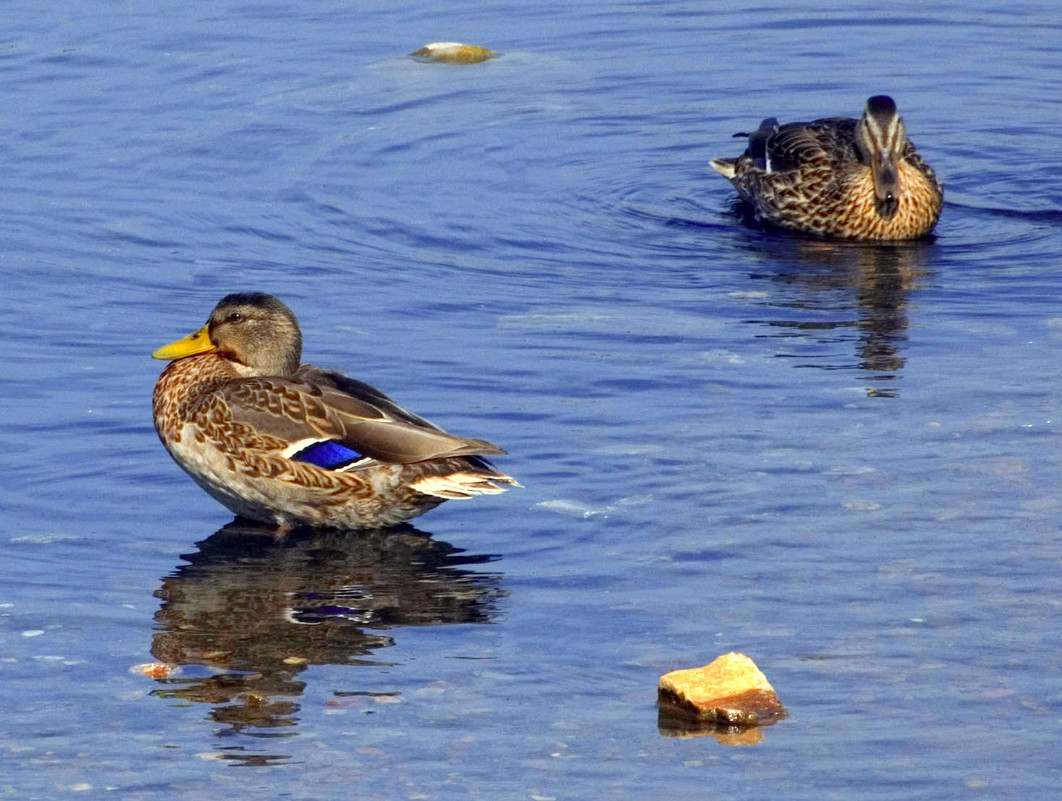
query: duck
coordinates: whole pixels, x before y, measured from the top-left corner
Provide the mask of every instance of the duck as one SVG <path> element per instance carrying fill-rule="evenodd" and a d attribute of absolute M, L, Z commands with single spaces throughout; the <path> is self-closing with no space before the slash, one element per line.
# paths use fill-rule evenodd
<path fill-rule="evenodd" d="M 302 363 L 302 333 L 294 312 L 278 298 L 261 292 L 238 292 L 222 297 L 201 329 L 155 351 L 152 357 L 170 362 L 158 377 L 153 394 L 154 424 L 160 440 L 172 458 L 206 492 L 240 518 L 273 525 L 279 537 L 297 528 L 376 529 L 395 525 L 426 512 L 447 501 L 500 493 L 518 482 L 495 468 L 485 457 L 505 455 L 504 449 L 483 439 L 456 436 L 400 406 L 376 388 L 341 373 Z"/>
<path fill-rule="evenodd" d="M 742 199 L 750 205 L 757 220 L 767 225 L 823 236 L 863 240 L 908 240 L 928 236 L 939 219 L 944 194 L 939 179 L 907 137 L 905 124 L 892 97 L 884 95 L 870 96 L 859 119 L 837 117 L 780 125 L 775 117 L 764 119 L 754 133 L 734 135 L 749 138 L 745 152 L 735 159 L 720 158 L 709 161 L 713 169 L 731 182 Z"/>

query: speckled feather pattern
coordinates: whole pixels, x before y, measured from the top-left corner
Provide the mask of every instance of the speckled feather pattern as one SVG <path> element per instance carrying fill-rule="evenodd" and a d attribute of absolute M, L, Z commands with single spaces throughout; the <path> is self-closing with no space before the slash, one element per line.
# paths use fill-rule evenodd
<path fill-rule="evenodd" d="M 240 421 L 233 407 L 236 398 L 241 410 L 254 409 L 257 415 L 275 419 L 265 429 L 284 431 L 283 421 L 291 421 L 293 430 L 317 430 L 327 437 L 332 411 L 313 387 L 294 387 L 285 379 L 235 377 L 226 361 L 213 352 L 176 360 L 165 369 L 156 384 L 153 401 L 155 425 L 162 442 L 176 461 L 213 497 L 239 516 L 287 527 L 300 525 L 356 528 L 392 525 L 431 510 L 449 497 L 458 498 L 502 491 L 496 483 L 516 483 L 477 457 L 457 456 L 398 464 L 373 461 L 367 467 L 346 472 L 328 470 L 283 456 L 292 443 L 292 439 L 261 432 L 257 426 Z M 434 494 L 417 490 L 418 482 Z M 424 421 L 431 431 L 440 431 Z M 350 403 L 361 406 L 356 397 Z"/>
<path fill-rule="evenodd" d="M 896 213 L 886 220 L 875 210 L 873 177 L 870 167 L 860 162 L 855 143 L 856 119 L 830 118 L 809 123 L 783 126 L 767 142 L 773 169 L 769 172 L 747 153 L 732 161 L 733 175 L 729 179 L 743 199 L 750 204 L 758 220 L 772 225 L 824 235 L 859 239 L 892 240 L 912 239 L 927 235 L 936 224 L 942 205 L 942 189 L 934 172 L 924 161 L 912 143 L 907 141 L 898 169 L 901 189 Z"/>

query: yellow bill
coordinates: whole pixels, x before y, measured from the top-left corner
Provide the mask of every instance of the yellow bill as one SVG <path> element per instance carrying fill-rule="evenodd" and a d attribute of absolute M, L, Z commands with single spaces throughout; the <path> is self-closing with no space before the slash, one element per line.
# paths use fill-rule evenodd
<path fill-rule="evenodd" d="M 205 326 L 197 331 L 181 339 L 160 348 L 152 354 L 153 358 L 163 360 L 173 360 L 189 356 L 212 351 L 216 349 L 216 345 L 211 340 L 208 331 L 209 327 Z"/>

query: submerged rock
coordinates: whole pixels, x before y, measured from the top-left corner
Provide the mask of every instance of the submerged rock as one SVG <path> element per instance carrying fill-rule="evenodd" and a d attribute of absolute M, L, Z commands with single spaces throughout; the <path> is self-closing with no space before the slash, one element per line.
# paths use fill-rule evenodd
<path fill-rule="evenodd" d="M 438 42 L 429 44 L 409 54 L 418 60 L 462 65 L 478 63 L 500 56 L 498 52 L 481 47 L 453 42 Z"/>
<path fill-rule="evenodd" d="M 770 683 L 750 658 L 740 653 L 729 653 L 718 658 L 704 667 L 672 671 L 661 677 L 658 686 L 658 704 L 662 718 L 668 716 L 692 723 L 742 727 L 768 725 L 786 716 L 786 711 Z"/>
<path fill-rule="evenodd" d="M 129 673 L 140 674 L 156 679 L 165 679 L 171 677 L 175 672 L 173 667 L 166 663 L 144 663 L 133 666 L 129 669 Z"/>

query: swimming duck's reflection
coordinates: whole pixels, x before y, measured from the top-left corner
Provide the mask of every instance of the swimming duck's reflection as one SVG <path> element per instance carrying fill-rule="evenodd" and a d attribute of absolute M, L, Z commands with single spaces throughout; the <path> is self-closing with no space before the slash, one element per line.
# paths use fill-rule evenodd
<path fill-rule="evenodd" d="M 758 321 L 776 330 L 777 337 L 797 340 L 788 356 L 800 365 L 825 369 L 857 369 L 865 372 L 864 378 L 873 382 L 867 394 L 889 396 L 896 394 L 896 389 L 886 385 L 896 380 L 905 364 L 904 348 L 907 340 L 909 295 L 925 282 L 933 246 L 931 241 L 872 243 L 823 240 L 766 231 L 755 241 L 772 268 L 751 277 L 771 281 L 775 286 L 767 301 L 772 308 L 786 310 L 784 316 Z M 846 355 L 839 358 L 830 348 L 834 342 L 852 340 L 846 332 L 857 331 L 855 363 Z"/>
<path fill-rule="evenodd" d="M 153 657 L 171 666 L 194 666 L 166 680 L 156 695 L 215 705 L 211 717 L 230 732 L 245 731 L 260 736 L 276 736 L 295 725 L 299 698 L 305 685 L 297 676 L 310 665 L 370 663 L 362 658 L 394 642 L 385 632 L 395 627 L 490 622 L 501 594 L 498 574 L 474 572 L 463 567 L 492 561 L 492 556 L 470 556 L 407 525 L 379 532 L 299 531 L 275 541 L 272 529 L 236 520 L 199 544 L 197 552 L 181 557 L 188 562 L 163 579 L 156 593 L 163 603 L 154 617 L 160 629 L 153 637 Z"/>

